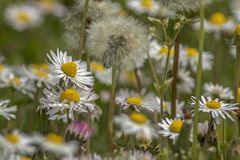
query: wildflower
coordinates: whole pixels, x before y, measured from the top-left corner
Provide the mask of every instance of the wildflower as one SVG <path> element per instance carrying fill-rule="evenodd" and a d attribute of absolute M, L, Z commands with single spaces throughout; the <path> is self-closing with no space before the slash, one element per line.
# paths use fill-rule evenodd
<path fill-rule="evenodd" d="M 199 100 L 199 111 L 201 112 L 205 112 L 210 114 L 213 119 L 214 117 L 214 119 L 219 117 L 225 119 L 226 119 L 226 117 L 232 120 L 233 122 L 233 119 L 231 115 L 231 113 L 232 115 L 234 110 L 238 109 L 237 104 L 230 103 L 226 103 L 217 99 L 213 99 L 210 97 L 205 98 L 203 95 L 201 98 L 201 100 Z M 196 102 L 196 98 L 195 97 L 191 97 L 189 105 L 190 104 L 191 106 L 195 106 Z"/>
<path fill-rule="evenodd" d="M 89 123 L 84 122 L 80 122 L 74 121 L 70 123 L 67 128 L 67 132 L 71 133 L 73 135 L 79 139 L 85 141 L 89 139 L 92 135 L 94 133 L 94 129 L 91 128 L 88 124 Z"/>
<path fill-rule="evenodd" d="M 129 115 L 131 116 L 125 115 L 127 114 L 122 114 L 120 115 L 115 117 L 114 121 L 120 128 L 123 133 L 127 135 L 139 135 L 143 136 L 148 139 L 151 139 L 156 136 L 155 130 L 151 127 L 146 116 L 140 113 L 134 112 Z"/>
<path fill-rule="evenodd" d="M 112 81 L 112 70 L 110 69 L 105 68 L 103 64 L 101 63 L 95 62 L 91 62 L 90 67 L 90 71 L 94 73 L 97 80 L 98 80 L 102 83 L 107 85 L 111 85 Z"/>
<path fill-rule="evenodd" d="M 26 29 L 38 26 L 42 21 L 42 15 L 39 9 L 38 9 L 32 5 L 26 4 L 20 4 L 22 5 L 17 5 L 9 6 L 5 11 L 5 18 L 7 23 L 16 30 L 18 31 L 22 31 Z"/>
<path fill-rule="evenodd" d="M 232 99 L 233 97 L 233 93 L 230 88 L 226 87 L 228 88 L 225 88 L 222 86 L 218 84 L 215 84 L 214 86 L 214 84 L 210 82 L 211 83 L 208 83 L 204 84 L 204 91 L 206 96 L 211 96 L 216 98 L 225 99 Z"/>
<path fill-rule="evenodd" d="M 186 69 L 180 69 L 178 73 L 178 79 L 177 88 L 179 92 L 184 93 L 190 94 L 194 88 L 195 85 L 194 80 L 190 75 L 190 72 L 185 70 Z"/>
<path fill-rule="evenodd" d="M 161 129 L 158 133 L 165 137 L 168 137 L 173 140 L 174 145 L 178 137 L 179 136 L 183 126 L 184 121 L 180 119 L 170 119 L 166 118 L 165 120 L 162 120 L 162 122 L 158 124 Z"/>
<path fill-rule="evenodd" d="M 67 114 L 73 115 L 73 111 L 75 111 L 79 113 L 88 112 L 92 112 L 95 110 L 96 106 L 94 102 L 98 97 L 97 95 L 90 90 L 81 90 L 78 88 L 64 88 L 58 87 L 55 89 L 50 90 L 45 88 L 43 92 L 45 97 L 40 99 L 41 107 L 40 105 L 40 109 L 47 108 L 48 112 L 47 113 L 50 117 L 50 119 L 57 119 L 59 113 L 64 115 L 62 118 L 69 116 Z M 71 116 L 68 118 L 73 119 Z"/>
<path fill-rule="evenodd" d="M 197 71 L 197 67 L 199 55 L 199 51 L 195 48 L 186 47 L 182 47 L 180 53 L 181 51 L 180 63 L 182 66 L 183 67 L 187 67 L 189 66 L 191 70 L 193 70 L 195 72 Z M 202 59 L 202 66 L 203 70 L 210 70 L 212 69 L 213 61 L 213 55 L 208 52 L 203 52 Z"/>
<path fill-rule="evenodd" d="M 90 27 L 88 31 L 88 36 L 86 45 L 88 50 L 89 54 L 93 56 L 104 64 L 107 68 L 111 67 L 113 63 L 114 63 L 123 69 L 130 70 L 142 66 L 147 55 L 147 38 L 146 29 L 138 22 L 134 19 L 129 17 L 120 17 L 108 16 L 93 23 Z"/>
<path fill-rule="evenodd" d="M 0 100 L 0 115 L 7 119 L 7 120 L 14 119 L 17 117 L 13 114 L 15 113 L 17 109 L 16 106 L 10 106 L 10 107 L 8 106 L 10 102 L 9 100 Z"/>
<path fill-rule="evenodd" d="M 158 13 L 159 9 L 159 3 L 157 1 L 153 0 L 131 0 L 127 1 L 127 6 L 131 9 L 135 10 L 138 13 L 147 13 L 151 15 L 156 15 Z"/>
<path fill-rule="evenodd" d="M 145 104 L 145 100 L 143 96 L 133 91 L 130 91 L 126 89 L 122 89 L 117 93 L 116 102 L 116 103 L 120 105 L 124 111 L 125 110 L 131 108 L 138 112 L 140 112 L 140 108 L 145 109 L 150 111 L 153 112 L 153 110 L 146 102 Z"/>
<path fill-rule="evenodd" d="M 50 13 L 58 17 L 64 17 L 67 11 L 66 7 L 60 3 L 56 0 L 40 0 L 33 3 L 33 4 L 37 6 L 43 13 Z"/>
<path fill-rule="evenodd" d="M 0 148 L 2 148 L 5 152 L 6 150 L 9 154 L 13 153 L 28 154 L 33 154 L 35 151 L 35 147 L 32 146 L 33 141 L 32 138 L 16 130 L 12 131 L 14 132 L 4 135 L 0 135 Z"/>
<path fill-rule="evenodd" d="M 87 71 L 87 67 L 85 63 L 79 60 L 77 61 L 73 61 L 71 56 L 67 55 L 67 53 L 65 50 L 64 52 L 58 49 L 56 54 L 52 51 L 49 52 L 51 53 L 47 55 L 50 62 L 50 68 L 53 76 L 54 76 L 60 80 L 63 80 L 63 82 L 66 86 L 71 82 L 79 87 L 83 89 L 89 89 L 90 86 L 94 86 L 93 85 L 94 80 L 90 72 Z"/>
<path fill-rule="evenodd" d="M 51 133 L 49 134 L 47 134 L 46 137 L 36 136 L 35 141 L 40 145 L 42 149 L 46 151 L 55 153 L 56 155 L 63 156 L 72 156 L 77 150 L 77 145 L 76 143 L 72 141 L 70 142 L 66 142 L 62 136 L 57 134 Z"/>

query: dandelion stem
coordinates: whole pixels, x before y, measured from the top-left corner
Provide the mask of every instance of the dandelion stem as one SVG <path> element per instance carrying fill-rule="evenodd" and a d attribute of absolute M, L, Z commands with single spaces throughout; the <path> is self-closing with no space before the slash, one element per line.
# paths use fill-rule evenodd
<path fill-rule="evenodd" d="M 199 102 L 201 94 L 202 73 L 202 56 L 204 45 L 204 39 L 205 35 L 204 30 L 204 4 L 203 0 L 201 0 L 200 3 L 200 25 L 199 42 L 199 55 L 198 59 L 197 76 L 197 81 L 195 94 L 196 98 L 196 104 L 194 108 L 194 115 L 193 132 L 193 136 L 192 153 L 192 159 L 194 160 L 198 159 L 197 147 L 198 143 L 197 134 L 198 130 L 199 108 Z"/>
<path fill-rule="evenodd" d="M 110 149 L 113 149 L 113 120 L 115 105 L 115 101 L 116 89 L 117 73 L 117 67 L 116 63 L 113 63 L 112 68 L 112 78 L 111 95 L 110 104 L 109 108 L 108 123 L 109 141 Z"/>
<path fill-rule="evenodd" d="M 87 17 L 88 9 L 89 0 L 85 0 L 84 9 L 84 10 L 81 21 L 80 37 L 80 42 L 79 46 L 80 50 L 79 53 L 79 57 L 81 58 L 84 51 L 85 34 L 86 25 L 86 21 Z"/>
<path fill-rule="evenodd" d="M 171 104 L 171 114 L 172 118 L 176 117 L 176 107 L 177 91 L 177 79 L 178 75 L 179 59 L 179 36 L 178 36 L 175 41 L 174 50 L 174 57 L 173 72 L 173 78 L 172 89 Z"/>

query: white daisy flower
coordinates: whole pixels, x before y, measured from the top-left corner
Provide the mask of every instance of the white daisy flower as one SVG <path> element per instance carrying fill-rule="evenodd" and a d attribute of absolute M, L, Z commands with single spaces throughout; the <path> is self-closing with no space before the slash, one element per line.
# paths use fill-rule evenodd
<path fill-rule="evenodd" d="M 150 57 L 156 60 L 161 64 L 162 68 L 166 67 L 165 66 L 168 54 L 168 53 L 170 54 L 169 57 L 169 64 L 171 65 L 173 64 L 173 60 L 174 50 L 173 48 L 169 51 L 167 46 L 160 45 L 156 40 L 151 40 L 153 41 L 150 41 L 149 47 L 149 51 Z"/>
<path fill-rule="evenodd" d="M 46 151 L 55 153 L 56 155 L 63 156 L 69 156 L 71 157 L 77 150 L 77 145 L 76 143 L 72 141 L 73 142 L 66 142 L 63 136 L 52 133 L 50 134 L 49 134 L 45 137 L 40 137 L 42 136 L 38 135 L 35 137 L 35 141 L 39 144 L 40 144 L 41 148 Z"/>
<path fill-rule="evenodd" d="M 232 0 L 231 7 L 233 13 L 234 13 L 235 17 L 239 23 L 240 21 L 240 1 L 238 0 Z"/>
<path fill-rule="evenodd" d="M 151 139 L 156 136 L 156 132 L 153 127 L 151 127 L 148 121 L 147 117 L 144 117 L 146 116 L 140 113 L 134 112 L 129 115 L 131 116 L 129 116 L 125 114 L 120 114 L 120 115 L 115 117 L 114 120 L 114 121 L 120 128 L 123 133 L 127 135 L 137 135 L 143 136 L 148 139 Z"/>
<path fill-rule="evenodd" d="M 16 130 L 6 135 L 0 135 L 0 148 L 1 148 L 9 154 L 14 153 L 29 154 L 33 154 L 35 151 L 35 147 L 32 146 L 32 142 L 33 142 L 32 138 Z"/>
<path fill-rule="evenodd" d="M 230 103 L 226 103 L 217 99 L 213 99 L 210 97 L 205 98 L 204 96 L 201 96 L 201 99 L 199 101 L 199 111 L 202 112 L 206 112 L 210 114 L 212 118 L 221 118 L 226 119 L 226 117 L 234 121 L 231 115 L 232 114 L 235 112 L 233 111 L 240 108 L 236 106 L 238 105 L 236 104 Z M 196 103 L 196 99 L 195 97 L 191 97 L 189 104 L 194 107 Z"/>
<path fill-rule="evenodd" d="M 56 119 L 65 119 L 68 115 L 70 119 L 73 119 L 73 111 L 75 111 L 79 113 L 92 112 L 95 110 L 96 106 L 94 102 L 98 97 L 97 95 L 90 90 L 82 90 L 74 88 L 63 88 L 59 87 L 56 89 L 50 89 L 52 90 L 46 89 L 45 88 L 43 92 L 45 97 L 40 99 L 40 103 L 41 103 L 40 109 L 46 108 L 48 110 L 47 113 L 50 117 L 51 120 Z"/>
<path fill-rule="evenodd" d="M 220 32 L 224 32 L 231 33 L 234 31 L 236 25 L 234 21 L 232 19 L 228 19 L 222 12 L 215 12 L 217 13 L 213 13 L 210 17 L 209 20 L 205 20 L 205 31 L 210 33 L 214 33 L 216 38 L 219 38 Z M 193 26 L 197 29 L 201 28 L 200 27 L 200 21 Z"/>
<path fill-rule="evenodd" d="M 147 103 L 145 103 L 145 98 L 140 94 L 133 91 L 129 91 L 128 89 L 120 89 L 117 94 L 116 99 L 116 103 L 120 105 L 122 108 L 122 110 L 131 109 L 131 108 L 138 112 L 140 112 L 141 108 L 152 112 L 154 111 L 152 107 Z"/>
<path fill-rule="evenodd" d="M 34 97 L 34 93 L 36 90 L 35 86 L 34 85 L 28 78 L 16 75 L 11 71 L 13 70 L 9 70 L 9 72 L 4 72 L 4 73 L 0 78 L 0 88 L 12 87 L 17 90 L 26 95 L 27 95 L 32 98 Z"/>
<path fill-rule="evenodd" d="M 15 113 L 17 111 L 17 107 L 15 106 L 9 106 L 10 101 L 8 100 L 0 100 L 0 115 L 7 119 L 7 120 L 14 119 L 16 118 Z"/>
<path fill-rule="evenodd" d="M 64 17 L 66 15 L 67 9 L 65 6 L 58 2 L 58 0 L 39 0 L 35 2 L 32 3 L 35 3 L 40 10 L 44 13 L 50 13 L 58 17 Z"/>
<path fill-rule="evenodd" d="M 193 70 L 195 73 L 197 70 L 197 66 L 198 62 L 199 54 L 198 50 L 195 48 L 186 47 L 182 47 L 180 51 L 181 54 L 180 59 L 180 64 L 185 68 L 189 66 L 191 70 Z M 214 56 L 208 52 L 203 52 L 202 59 L 202 66 L 203 70 L 210 70 L 212 69 L 213 61 Z"/>
<path fill-rule="evenodd" d="M 177 88 L 180 93 L 184 93 L 189 94 L 191 93 L 195 86 L 195 82 L 193 78 L 191 77 L 190 72 L 185 70 L 186 69 L 179 69 L 178 74 L 178 79 Z"/>
<path fill-rule="evenodd" d="M 161 131 L 160 129 L 159 134 L 160 134 L 165 137 L 168 137 L 173 140 L 174 145 L 175 144 L 178 137 L 179 136 L 183 126 L 184 121 L 180 119 L 170 119 L 166 118 L 164 121 L 163 119 L 161 123 L 158 123 L 159 127 L 161 127 Z"/>
<path fill-rule="evenodd" d="M 22 31 L 26 29 L 38 26 L 42 21 L 42 16 L 40 10 L 33 6 L 33 5 L 26 4 L 23 4 L 19 5 L 14 5 L 7 7 L 4 14 L 5 16 L 6 22 L 17 31 Z"/>
<path fill-rule="evenodd" d="M 45 87 L 50 88 L 50 86 L 53 86 L 57 84 L 58 82 L 54 76 L 50 73 L 50 69 L 48 64 L 42 63 L 44 64 L 33 64 L 27 67 L 25 67 L 25 70 L 26 76 L 30 77 L 28 78 L 35 82 L 37 87 L 42 88 L 40 87 L 47 86 Z"/>
<path fill-rule="evenodd" d="M 69 83 L 70 82 L 74 83 L 74 84 L 83 89 L 89 89 L 90 86 L 93 86 L 94 79 L 92 76 L 91 72 L 89 72 L 88 73 L 86 64 L 80 60 L 78 61 L 74 61 L 72 60 L 72 56 L 67 55 L 67 53 L 65 50 L 64 52 L 58 49 L 57 50 L 57 54 L 56 54 L 52 51 L 49 52 L 51 53 L 47 55 L 49 60 L 50 60 L 50 66 L 52 74 L 57 78 L 61 80 L 62 79 L 64 84 L 67 86 Z"/>
<path fill-rule="evenodd" d="M 158 13 L 159 9 L 159 2 L 158 2 L 154 0 L 128 0 L 127 3 L 128 8 L 132 9 L 138 13 L 147 13 L 151 15 L 156 15 Z"/>
<path fill-rule="evenodd" d="M 105 67 L 110 68 L 114 62 L 119 68 L 126 70 L 132 70 L 141 67 L 144 63 L 147 57 L 147 40 L 148 42 L 146 28 L 140 23 L 136 20 L 130 17 L 117 16 L 107 16 L 91 24 L 88 30 L 88 36 L 86 44 L 87 49 L 89 54 L 93 56 L 99 61 L 103 63 Z"/>
<path fill-rule="evenodd" d="M 145 105 L 148 106 L 154 110 L 154 112 L 156 112 L 160 113 L 161 112 L 160 108 L 161 104 L 161 101 L 159 97 L 153 94 L 148 94 L 145 98 Z M 183 110 L 182 110 L 185 104 L 184 102 L 180 101 L 177 100 L 176 103 L 176 109 L 177 117 L 183 117 Z M 164 113 L 168 113 L 166 114 L 171 115 L 171 102 L 169 101 L 163 101 L 163 109 Z"/>
<path fill-rule="evenodd" d="M 233 92 L 229 87 L 225 88 L 222 86 L 218 84 L 215 84 L 214 86 L 214 84 L 210 82 L 211 83 L 205 83 L 203 89 L 204 87 L 204 95 L 213 97 L 223 99 L 233 99 Z"/>
<path fill-rule="evenodd" d="M 107 67 L 106 69 L 102 63 L 95 62 L 91 62 L 90 67 L 90 71 L 95 74 L 95 78 L 101 82 L 102 83 L 107 85 L 111 85 L 112 81 L 112 69 L 110 68 L 107 69 Z"/>

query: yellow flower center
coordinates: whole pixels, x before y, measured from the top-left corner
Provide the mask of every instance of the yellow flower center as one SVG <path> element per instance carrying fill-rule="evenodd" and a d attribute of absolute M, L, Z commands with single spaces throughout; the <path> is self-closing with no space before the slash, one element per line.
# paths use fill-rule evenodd
<path fill-rule="evenodd" d="M 226 23 L 227 19 L 226 21 L 226 18 L 223 13 L 219 12 L 216 13 L 215 13 L 210 17 L 210 21 L 211 23 L 216 25 L 221 26 L 225 23 Z"/>
<path fill-rule="evenodd" d="M 127 101 L 129 104 L 140 105 L 142 104 L 142 98 L 140 97 L 129 97 L 127 100 Z"/>
<path fill-rule="evenodd" d="M 22 80 L 18 77 L 14 77 L 10 79 L 10 82 L 14 84 L 19 87 L 20 86 L 22 85 Z"/>
<path fill-rule="evenodd" d="M 28 13 L 23 11 L 18 13 L 16 19 L 17 17 L 17 20 L 23 23 L 29 23 L 31 19 Z"/>
<path fill-rule="evenodd" d="M 199 54 L 198 50 L 194 48 L 187 48 L 186 50 L 187 56 L 192 57 L 197 57 Z"/>
<path fill-rule="evenodd" d="M 105 69 L 106 68 L 102 65 L 104 64 L 98 63 L 91 63 L 90 66 L 91 71 L 101 71 Z"/>
<path fill-rule="evenodd" d="M 147 9 L 151 9 L 153 6 L 153 0 L 141 0 L 141 3 L 143 7 Z"/>
<path fill-rule="evenodd" d="M 42 7 L 43 8 L 47 10 L 49 10 L 53 9 L 55 1 L 56 0 L 40 0 L 40 4 Z"/>
<path fill-rule="evenodd" d="M 167 56 L 169 49 L 166 47 L 162 47 L 159 51 L 160 54 L 166 54 Z M 169 53 L 171 54 L 169 55 L 173 55 L 174 54 L 174 50 L 172 48 Z"/>
<path fill-rule="evenodd" d="M 34 74 L 37 76 L 46 80 L 48 79 L 48 73 L 44 72 L 46 71 L 37 70 L 33 72 L 35 73 Z"/>
<path fill-rule="evenodd" d="M 217 109 L 221 108 L 221 103 L 218 102 L 214 100 L 210 101 L 209 100 L 206 104 L 207 107 L 213 109 Z"/>
<path fill-rule="evenodd" d="M 0 74 L 4 69 L 5 68 L 4 65 L 0 64 Z"/>
<path fill-rule="evenodd" d="M 176 133 L 180 133 L 183 125 L 183 121 L 179 119 L 180 120 L 176 120 L 171 123 L 170 127 L 170 131 Z"/>
<path fill-rule="evenodd" d="M 18 137 L 19 136 L 13 133 L 6 135 L 5 138 L 7 141 L 13 144 L 18 144 L 20 140 L 20 138 Z"/>
<path fill-rule="evenodd" d="M 61 94 L 60 99 L 62 101 L 67 100 L 68 103 L 73 102 L 80 102 L 80 95 L 77 90 L 72 89 L 68 89 L 66 90 Z"/>
<path fill-rule="evenodd" d="M 64 138 L 62 136 L 55 134 L 48 134 L 47 137 L 47 141 L 54 144 L 63 144 L 64 142 Z"/>
<path fill-rule="evenodd" d="M 240 103 L 240 88 L 238 88 L 238 103 Z"/>
<path fill-rule="evenodd" d="M 146 124 L 147 120 L 147 119 L 143 114 L 134 112 L 134 113 L 131 114 L 130 117 L 131 120 L 138 124 L 142 124 L 140 125 Z"/>
<path fill-rule="evenodd" d="M 31 160 L 31 158 L 29 157 L 24 156 L 20 157 L 20 160 Z"/>
<path fill-rule="evenodd" d="M 235 29 L 235 34 L 238 36 L 240 36 L 240 24 L 238 24 Z"/>
<path fill-rule="evenodd" d="M 62 70 L 66 75 L 72 77 L 73 79 L 76 75 L 77 70 L 77 66 L 76 63 L 72 62 L 66 62 L 68 63 L 64 63 L 61 68 L 62 68 Z"/>

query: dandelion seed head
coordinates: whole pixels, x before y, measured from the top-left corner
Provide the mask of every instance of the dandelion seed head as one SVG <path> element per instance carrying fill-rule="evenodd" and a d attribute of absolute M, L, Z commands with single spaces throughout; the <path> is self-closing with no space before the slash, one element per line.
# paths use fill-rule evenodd
<path fill-rule="evenodd" d="M 120 68 L 130 70 L 136 67 L 140 67 L 144 62 L 147 55 L 147 47 L 148 41 L 146 32 L 146 28 L 136 20 L 130 17 L 118 17 L 108 16 L 93 23 L 90 27 L 88 31 L 88 36 L 86 45 L 88 50 L 88 53 L 93 56 L 99 61 L 103 63 L 105 67 L 109 68 L 113 63 L 117 63 Z"/>

